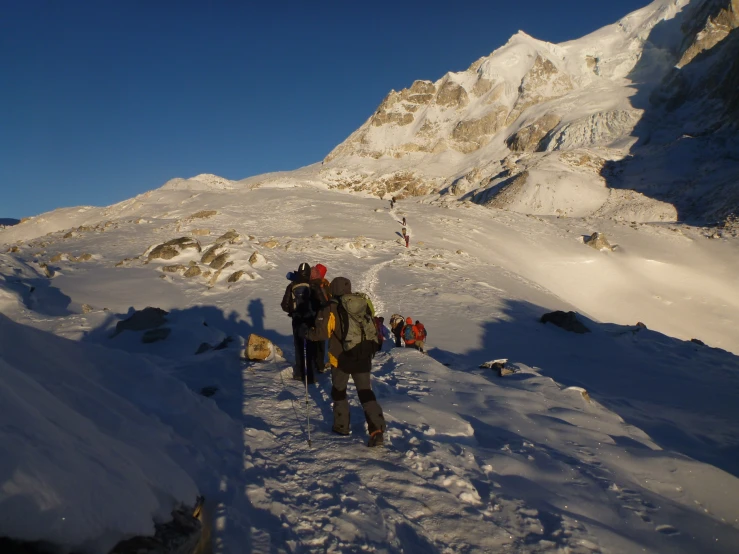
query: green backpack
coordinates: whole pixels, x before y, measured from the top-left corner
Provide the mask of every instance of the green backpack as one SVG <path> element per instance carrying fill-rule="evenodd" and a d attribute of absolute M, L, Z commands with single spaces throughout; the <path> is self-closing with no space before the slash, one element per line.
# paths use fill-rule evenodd
<path fill-rule="evenodd" d="M 368 340 L 379 344 L 376 327 L 373 318 L 370 313 L 368 301 L 363 295 L 355 293 L 350 293 L 342 296 L 336 300 L 341 328 L 342 346 L 344 351 L 349 351 L 361 343 Z"/>

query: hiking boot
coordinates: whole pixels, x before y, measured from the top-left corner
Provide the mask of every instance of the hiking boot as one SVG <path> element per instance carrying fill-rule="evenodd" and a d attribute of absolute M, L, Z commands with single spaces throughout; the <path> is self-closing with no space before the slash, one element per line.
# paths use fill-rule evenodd
<path fill-rule="evenodd" d="M 374 447 L 383 446 L 384 442 L 383 433 L 382 431 L 374 431 L 370 436 L 368 443 L 368 447 Z"/>
<path fill-rule="evenodd" d="M 344 431 L 339 429 L 335 427 L 332 427 L 332 432 L 339 435 L 346 436 L 350 435 L 350 431 Z"/>

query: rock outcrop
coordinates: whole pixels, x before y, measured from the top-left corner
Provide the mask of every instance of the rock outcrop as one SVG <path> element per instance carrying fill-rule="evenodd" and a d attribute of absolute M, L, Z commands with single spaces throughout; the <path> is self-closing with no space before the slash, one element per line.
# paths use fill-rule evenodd
<path fill-rule="evenodd" d="M 554 311 L 556 312 L 546 313 L 541 317 L 540 322 L 545 324 L 550 323 L 567 331 L 579 334 L 583 334 L 591 332 L 583 323 L 578 320 L 576 312 L 571 311 L 567 312 L 559 311 Z"/>

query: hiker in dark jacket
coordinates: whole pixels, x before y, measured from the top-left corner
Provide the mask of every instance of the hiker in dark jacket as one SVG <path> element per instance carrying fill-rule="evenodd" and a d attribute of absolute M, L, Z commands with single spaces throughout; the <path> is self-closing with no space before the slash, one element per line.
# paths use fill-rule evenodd
<path fill-rule="evenodd" d="M 328 269 L 322 264 L 318 263 L 312 268 L 311 273 L 310 285 L 316 302 L 316 314 L 328 304 L 331 298 L 330 288 L 330 283 L 325 278 Z M 322 373 L 326 370 L 331 368 L 327 362 L 324 366 L 326 351 L 326 340 L 312 341 L 314 350 L 314 355 L 313 360 L 315 364 L 314 372 Z"/>
<path fill-rule="evenodd" d="M 351 282 L 343 277 L 337 277 L 331 281 L 330 290 L 332 299 L 328 306 L 322 309 L 317 316 L 314 327 L 306 331 L 306 336 L 311 340 L 329 340 L 329 361 L 332 367 L 332 392 L 334 421 L 332 430 L 339 434 L 346 435 L 350 434 L 350 413 L 346 390 L 350 375 L 354 382 L 364 411 L 370 439 L 368 446 L 382 446 L 386 425 L 382 410 L 371 387 L 370 373 L 373 353 L 379 348 L 377 342 L 368 339 L 362 340 L 350 349 L 346 349 L 349 325 L 349 313 L 345 306 L 349 306 L 349 299 L 342 299 L 345 295 L 353 301 L 359 301 L 360 297 L 351 293 Z M 362 336 L 371 336 L 370 331 L 374 326 L 368 304 L 361 316 L 366 325 L 362 332 Z"/>
<path fill-rule="evenodd" d="M 316 313 L 316 300 L 310 286 L 311 266 L 302 262 L 294 276 L 294 280 L 287 286 L 280 306 L 292 319 L 292 324 L 295 352 L 295 365 L 293 369 L 293 378 L 303 381 L 307 379 L 308 384 L 314 384 L 315 351 L 312 341 L 306 341 L 304 335 L 301 334 L 301 329 L 314 324 Z"/>

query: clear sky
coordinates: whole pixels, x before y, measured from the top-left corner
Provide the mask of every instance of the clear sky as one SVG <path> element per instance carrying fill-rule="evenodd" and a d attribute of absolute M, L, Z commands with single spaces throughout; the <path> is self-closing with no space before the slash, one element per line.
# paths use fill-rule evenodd
<path fill-rule="evenodd" d="M 371 115 L 389 90 L 406 88 L 416 79 L 437 80 L 447 72 L 463 70 L 480 57 L 490 54 L 518 30 L 553 43 L 580 37 L 648 4 L 648 0 L 603 0 L 450 1 L 391 1 L 83 0 L 0 0 L 0 217 L 24 217 L 63 206 L 110 204 L 160 186 L 171 178 L 210 172 L 233 180 L 276 170 L 289 170 L 319 161 Z"/>

